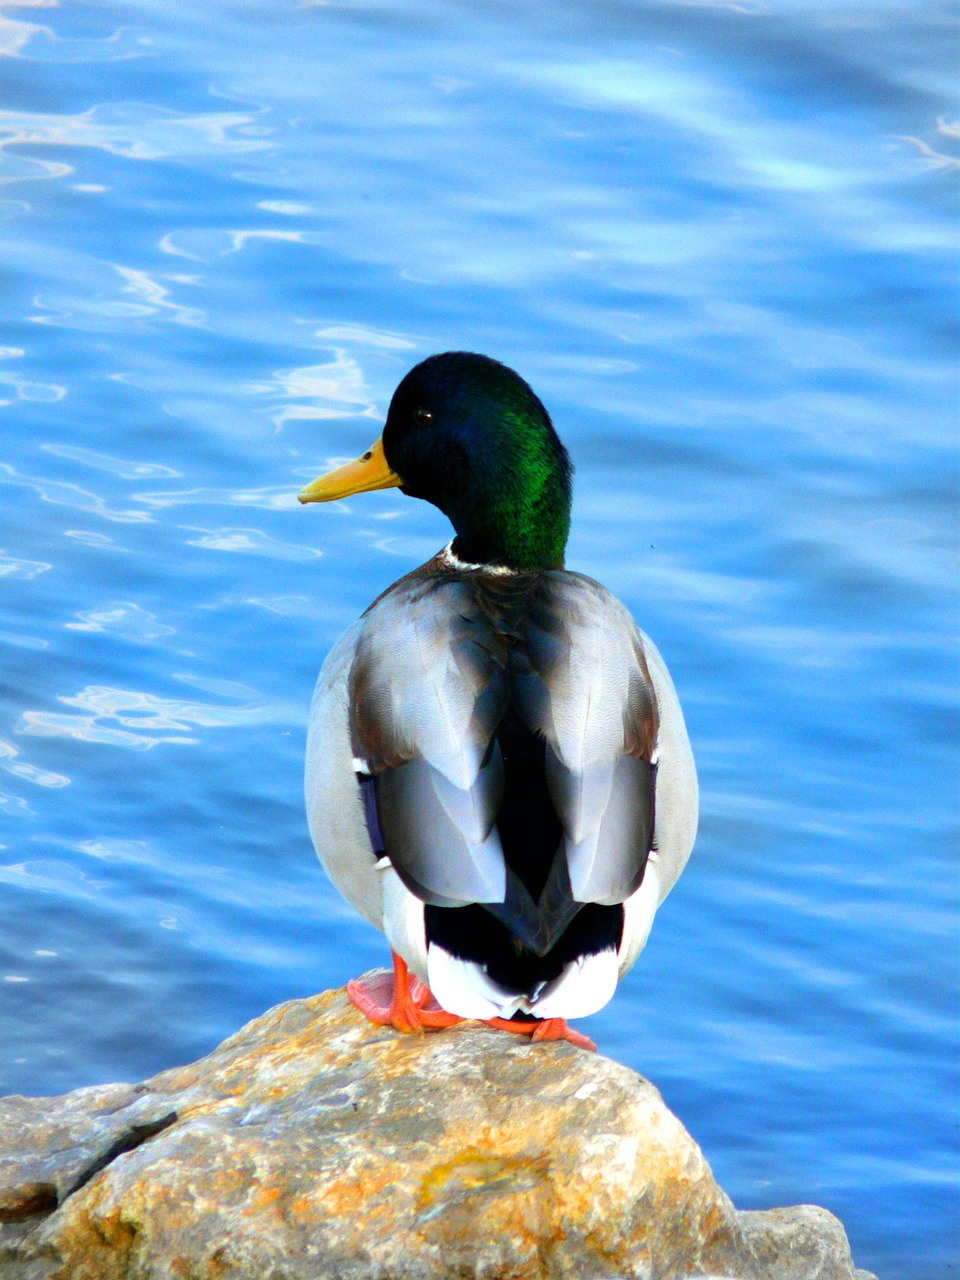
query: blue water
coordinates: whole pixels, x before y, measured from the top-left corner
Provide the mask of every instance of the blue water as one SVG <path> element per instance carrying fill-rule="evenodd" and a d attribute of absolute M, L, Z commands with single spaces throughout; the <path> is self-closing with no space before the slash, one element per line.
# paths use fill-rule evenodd
<path fill-rule="evenodd" d="M 667 656 L 683 700 L 703 784 L 702 831 L 692 860 L 613 1005 L 584 1025 L 605 1051 L 650 1076 L 693 1133 L 738 1206 L 823 1203 L 845 1220 L 858 1262 L 888 1280 L 938 1280 L 957 1273 L 957 950 L 956 581 L 955 189 L 960 153 L 951 82 L 957 39 L 946 9 L 924 3 L 439 2 L 46 3 L 0 6 L 0 345 L 0 1092 L 48 1093 L 147 1074 L 193 1058 L 273 1003 L 338 984 L 387 958 L 385 943 L 341 902 L 314 861 L 300 800 L 305 714 L 317 668 L 333 640 L 380 590 L 447 540 L 444 517 L 394 491 L 304 510 L 293 499 L 301 484 L 374 440 L 395 382 L 422 355 L 454 347 L 485 351 L 520 369 L 548 405 L 578 467 L 570 563 L 616 590 Z"/>

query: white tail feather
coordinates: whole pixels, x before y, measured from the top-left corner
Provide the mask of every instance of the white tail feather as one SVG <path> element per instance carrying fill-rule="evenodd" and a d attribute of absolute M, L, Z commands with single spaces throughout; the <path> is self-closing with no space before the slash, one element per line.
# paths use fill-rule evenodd
<path fill-rule="evenodd" d="M 546 987 L 532 1008 L 532 1013 L 541 1018 L 559 1017 L 564 1019 L 584 1017 L 599 1011 L 610 1001 L 616 989 L 618 977 L 618 964 L 616 952 L 611 948 L 592 955 L 584 956 L 567 965 L 557 979 Z"/>
<path fill-rule="evenodd" d="M 580 958 L 566 965 L 560 975 L 549 983 L 542 984 L 532 993 L 516 994 L 506 991 L 491 979 L 480 964 L 455 957 L 436 943 L 429 943 L 427 958 L 428 983 L 439 1004 L 448 1011 L 467 1018 L 486 1019 L 494 1017 L 510 1018 L 517 1012 L 540 1018 L 574 1018 L 588 1016 L 606 1005 L 615 993 L 618 975 L 617 954 L 611 949 Z"/>

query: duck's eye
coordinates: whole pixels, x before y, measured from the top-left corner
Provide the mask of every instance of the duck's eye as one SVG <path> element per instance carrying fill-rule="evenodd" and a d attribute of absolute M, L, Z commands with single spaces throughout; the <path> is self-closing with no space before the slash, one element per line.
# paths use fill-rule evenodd
<path fill-rule="evenodd" d="M 415 420 L 418 425 L 427 425 L 433 422 L 433 413 L 423 407 L 416 409 L 414 416 Z"/>

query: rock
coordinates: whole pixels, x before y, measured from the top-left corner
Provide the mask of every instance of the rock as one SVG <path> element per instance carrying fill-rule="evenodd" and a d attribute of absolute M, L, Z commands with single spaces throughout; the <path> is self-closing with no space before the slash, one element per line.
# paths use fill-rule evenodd
<path fill-rule="evenodd" d="M 866 1280 L 855 1270 L 841 1223 L 813 1206 L 739 1214 L 716 1183 L 701 1152 L 649 1082 L 615 1062 L 559 1042 L 534 1042 L 469 1024 L 419 1038 L 373 1027 L 338 990 L 279 1006 L 252 1022 L 204 1059 L 134 1086 L 117 1084 L 80 1090 L 57 1099 L 0 1099 L 0 1279 L 7 1280 L 461 1280 L 667 1280 L 706 1275 L 736 1280 Z"/>
<path fill-rule="evenodd" d="M 849 1247 L 843 1226 L 836 1217 L 821 1207 L 810 1204 L 762 1211 L 741 1211 L 738 1216 L 741 1228 L 755 1265 L 762 1276 L 776 1276 L 778 1280 L 798 1280 L 843 1273 L 837 1270 L 838 1260 L 849 1258 Z M 854 1280 L 871 1280 L 870 1273 L 860 1270 L 853 1270 Z"/>

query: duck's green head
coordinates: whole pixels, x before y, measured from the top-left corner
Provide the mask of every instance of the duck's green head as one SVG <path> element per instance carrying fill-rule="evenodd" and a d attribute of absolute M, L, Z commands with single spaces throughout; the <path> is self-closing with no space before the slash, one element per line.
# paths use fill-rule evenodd
<path fill-rule="evenodd" d="M 457 533 L 453 550 L 459 559 L 468 563 L 501 565 L 524 571 L 561 567 L 569 528 L 571 499 L 571 463 L 542 403 L 521 376 L 495 360 L 477 354 L 452 352 L 429 357 L 406 374 L 393 396 L 381 440 L 359 460 L 314 482 L 300 493 L 301 502 L 326 501 L 371 489 L 400 486 L 406 494 L 430 501 L 449 517 Z"/>

